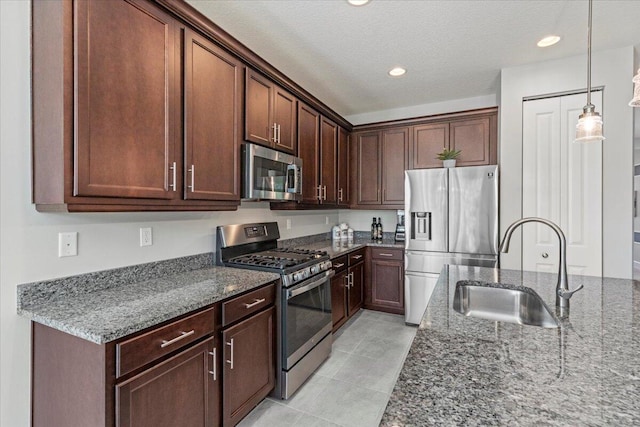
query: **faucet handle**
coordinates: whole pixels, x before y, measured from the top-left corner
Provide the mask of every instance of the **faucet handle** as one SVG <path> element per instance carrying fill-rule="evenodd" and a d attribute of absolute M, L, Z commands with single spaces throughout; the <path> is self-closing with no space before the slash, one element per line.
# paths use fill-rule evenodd
<path fill-rule="evenodd" d="M 579 291 L 584 288 L 584 285 L 580 285 L 578 288 L 572 291 L 559 289 L 557 291 L 557 295 L 561 298 L 568 300 L 573 296 L 573 294 Z"/>

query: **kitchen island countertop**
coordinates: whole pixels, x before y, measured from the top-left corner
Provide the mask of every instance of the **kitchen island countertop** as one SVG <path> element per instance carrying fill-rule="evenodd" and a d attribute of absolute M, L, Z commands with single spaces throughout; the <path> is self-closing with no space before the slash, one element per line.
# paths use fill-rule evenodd
<path fill-rule="evenodd" d="M 585 288 L 572 296 L 569 319 L 560 320 L 560 327 L 547 329 L 462 316 L 452 308 L 456 285 L 459 280 L 477 280 L 526 286 L 535 290 L 554 312 L 556 275 L 477 267 L 445 266 L 427 308 L 381 421 L 382 426 L 473 425 L 617 425 L 640 425 L 640 281 L 569 275 L 569 288 L 574 289 L 583 283 Z"/>

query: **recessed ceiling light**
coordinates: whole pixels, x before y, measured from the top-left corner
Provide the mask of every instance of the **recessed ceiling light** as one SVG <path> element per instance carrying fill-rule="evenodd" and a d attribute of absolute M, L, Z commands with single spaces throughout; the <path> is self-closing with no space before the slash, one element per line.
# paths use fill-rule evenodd
<path fill-rule="evenodd" d="M 393 77 L 398 77 L 403 75 L 406 73 L 406 69 L 405 69 L 401 67 L 395 67 L 388 72 L 389 75 Z"/>
<path fill-rule="evenodd" d="M 548 47 L 553 45 L 559 42 L 561 38 L 560 37 L 560 36 L 555 35 L 551 35 L 541 39 L 541 40 L 537 42 L 537 46 L 540 47 Z"/>
<path fill-rule="evenodd" d="M 353 5 L 354 6 L 362 6 L 368 3 L 371 0 L 347 0 L 349 4 Z"/>

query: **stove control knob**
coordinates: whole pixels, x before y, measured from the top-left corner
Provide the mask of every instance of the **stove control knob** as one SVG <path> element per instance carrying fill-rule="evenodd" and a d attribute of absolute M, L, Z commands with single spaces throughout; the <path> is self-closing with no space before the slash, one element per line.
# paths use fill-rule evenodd
<path fill-rule="evenodd" d="M 311 267 L 310 266 L 311 272 L 311 274 L 316 274 L 320 272 L 320 267 L 319 265 L 315 265 Z"/>
<path fill-rule="evenodd" d="M 293 274 L 293 281 L 296 282 L 297 282 L 303 279 L 302 274 L 301 272 L 297 272 Z"/>

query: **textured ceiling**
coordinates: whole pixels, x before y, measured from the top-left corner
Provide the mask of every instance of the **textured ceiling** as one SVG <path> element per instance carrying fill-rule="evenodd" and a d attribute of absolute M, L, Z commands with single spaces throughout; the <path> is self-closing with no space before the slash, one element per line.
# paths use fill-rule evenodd
<path fill-rule="evenodd" d="M 344 116 L 457 99 L 495 94 L 498 90 L 500 69 L 508 67 L 586 53 L 588 3 L 583 0 L 504 1 L 374 0 L 364 7 L 352 7 L 344 0 L 189 0 L 187 1 L 244 44 L 340 114 Z M 593 2 L 593 51 L 640 44 L 640 0 L 618 1 L 603 0 Z M 561 42 L 549 49 L 536 48 L 537 39 L 552 33 L 562 36 Z M 387 71 L 398 64 L 407 67 L 407 74 L 400 78 L 389 78 Z"/>

